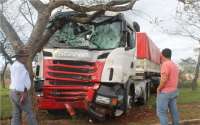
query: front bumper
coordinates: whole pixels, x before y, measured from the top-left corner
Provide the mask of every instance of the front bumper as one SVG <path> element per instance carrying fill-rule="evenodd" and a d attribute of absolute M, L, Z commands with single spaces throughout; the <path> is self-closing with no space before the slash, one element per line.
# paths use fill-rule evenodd
<path fill-rule="evenodd" d="M 59 110 L 66 109 L 65 105 L 67 104 L 71 105 L 74 109 L 80 109 L 87 110 L 88 108 L 87 109 L 88 105 L 88 102 L 84 100 L 83 101 L 67 102 L 59 102 L 55 100 L 50 99 L 46 99 L 43 97 L 37 97 L 37 105 L 38 109 L 43 110 Z"/>

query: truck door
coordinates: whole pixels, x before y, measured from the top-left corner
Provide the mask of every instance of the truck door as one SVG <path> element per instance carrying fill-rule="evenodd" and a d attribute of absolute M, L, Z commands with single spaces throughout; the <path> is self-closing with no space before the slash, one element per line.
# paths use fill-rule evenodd
<path fill-rule="evenodd" d="M 134 57 L 135 53 L 134 55 L 135 51 L 135 33 L 133 29 L 131 27 L 127 26 L 126 37 L 126 41 L 125 52 L 127 56 L 130 56 L 128 57 L 130 61 L 129 63 L 130 63 L 129 67 L 126 68 L 129 68 L 130 74 L 129 76 L 133 76 L 134 74 L 133 75 L 134 71 L 133 72 L 134 68 Z"/>

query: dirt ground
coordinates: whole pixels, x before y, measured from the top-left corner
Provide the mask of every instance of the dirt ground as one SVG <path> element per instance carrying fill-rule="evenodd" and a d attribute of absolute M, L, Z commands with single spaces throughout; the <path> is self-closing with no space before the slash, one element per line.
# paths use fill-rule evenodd
<path fill-rule="evenodd" d="M 51 115 L 49 114 L 45 111 L 41 111 L 38 113 L 38 117 L 39 125 L 85 125 L 95 124 L 98 125 L 155 125 L 159 123 L 155 113 L 155 107 L 145 106 L 136 107 L 130 111 L 125 115 L 119 118 L 112 119 L 108 120 L 103 123 L 89 123 L 88 120 L 87 114 L 82 112 L 78 112 L 78 115 L 72 118 L 73 117 L 70 117 L 64 113 L 55 115 Z M 200 119 L 200 104 L 189 104 L 185 105 L 179 105 L 179 111 L 181 116 L 181 120 L 187 120 L 185 121 L 192 119 Z M 200 122 L 198 121 L 192 123 L 190 122 L 185 122 L 181 124 L 183 125 L 200 125 Z M 9 119 L 1 120 L 1 125 L 10 125 L 10 117 Z M 23 120 L 23 125 L 27 125 L 25 120 L 24 122 Z"/>

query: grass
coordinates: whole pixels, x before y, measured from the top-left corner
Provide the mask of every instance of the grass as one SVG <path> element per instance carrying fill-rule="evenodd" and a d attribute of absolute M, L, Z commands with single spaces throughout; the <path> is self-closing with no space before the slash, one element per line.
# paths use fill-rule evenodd
<path fill-rule="evenodd" d="M 177 101 L 178 104 L 184 104 L 199 103 L 200 105 L 200 89 L 199 87 L 196 91 L 192 91 L 191 88 L 181 88 L 179 91 L 179 95 Z M 156 98 L 155 96 L 151 96 L 150 100 L 148 102 L 148 106 L 151 108 L 155 108 L 156 106 Z"/>
<path fill-rule="evenodd" d="M 4 88 L 0 87 L 0 96 L 5 96 L 9 95 L 9 89 L 8 88 Z"/>
<path fill-rule="evenodd" d="M 9 95 L 9 89 L 0 87 L 0 119 L 4 119 L 10 117 L 11 115 L 11 113 L 12 109 L 10 100 Z"/>
<path fill-rule="evenodd" d="M 196 103 L 200 103 L 200 87 L 199 89 L 198 87 L 196 91 L 192 91 L 191 88 L 184 88 L 180 89 L 180 91 L 178 99 L 178 104 L 185 104 Z"/>

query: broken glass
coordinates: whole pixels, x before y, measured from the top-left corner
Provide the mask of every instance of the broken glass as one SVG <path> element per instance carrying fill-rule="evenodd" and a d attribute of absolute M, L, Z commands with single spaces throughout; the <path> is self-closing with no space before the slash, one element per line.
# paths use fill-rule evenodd
<path fill-rule="evenodd" d="M 120 46 L 121 34 L 121 22 L 103 23 L 97 25 L 95 24 L 81 24 L 73 22 L 69 22 L 71 23 L 68 23 L 61 29 L 54 34 L 50 40 L 48 47 L 61 48 L 71 48 L 90 49 L 111 49 L 116 48 Z"/>

